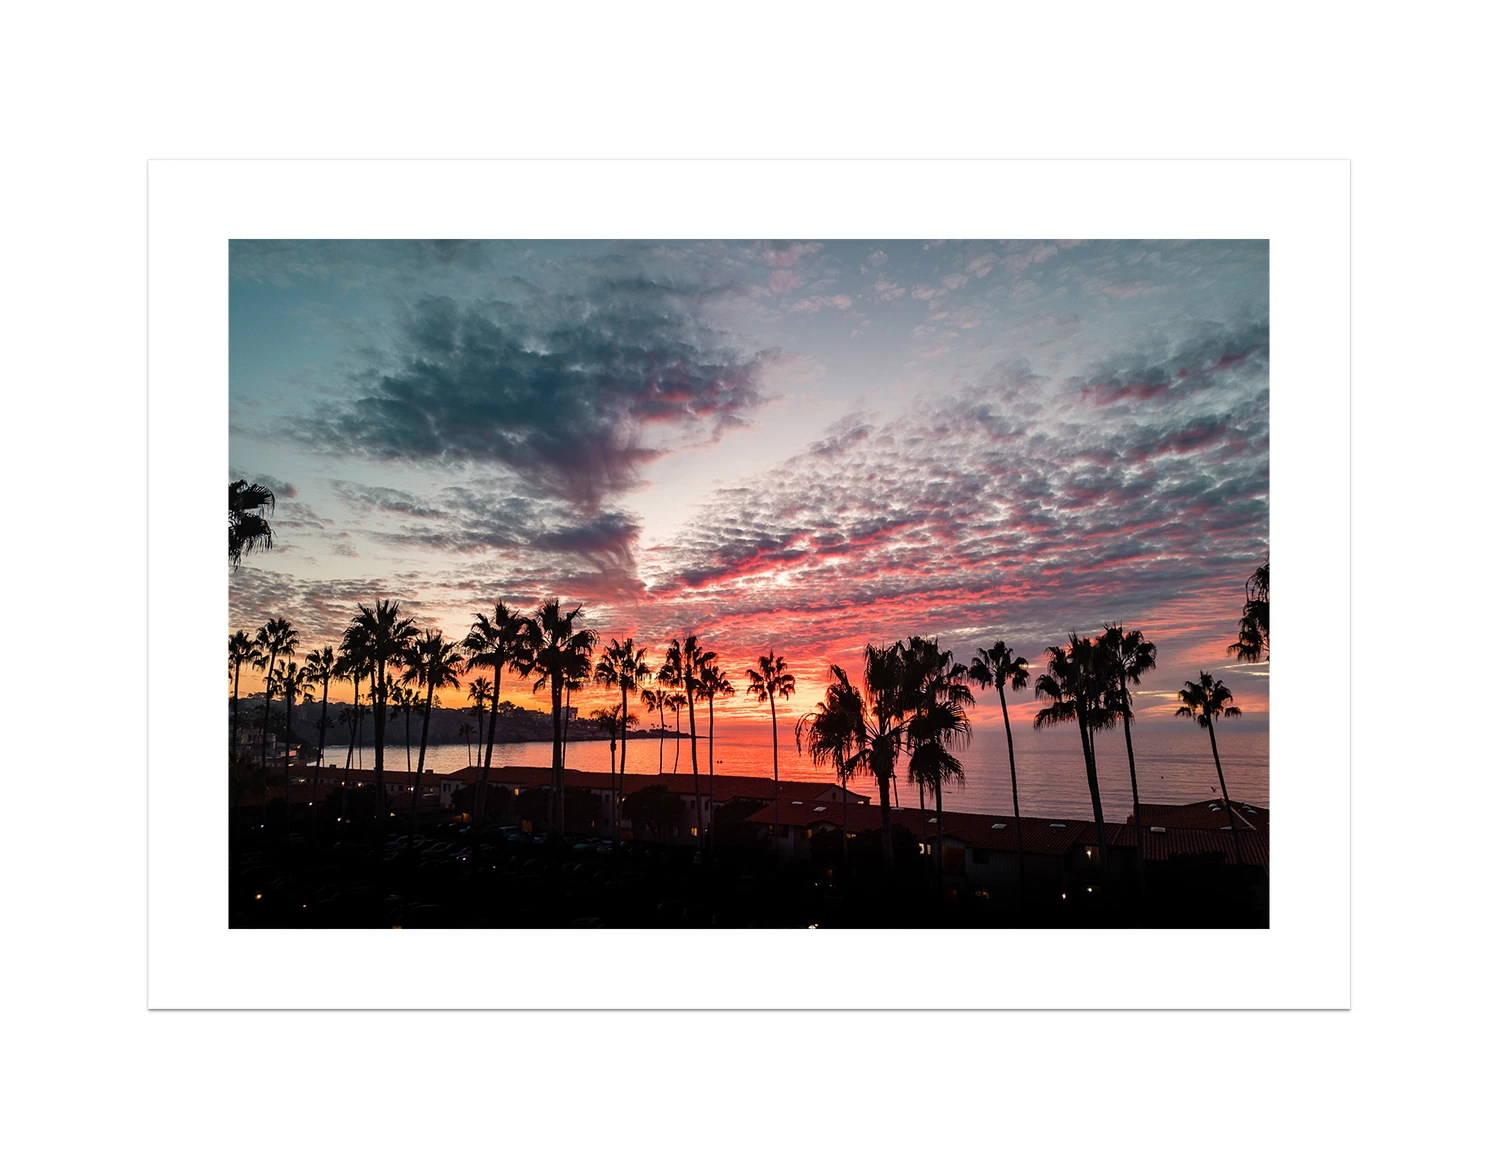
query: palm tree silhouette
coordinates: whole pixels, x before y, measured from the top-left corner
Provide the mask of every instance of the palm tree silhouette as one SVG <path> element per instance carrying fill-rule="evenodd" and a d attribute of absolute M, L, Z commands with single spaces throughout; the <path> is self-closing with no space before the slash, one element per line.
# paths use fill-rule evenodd
<path fill-rule="evenodd" d="M 1259 662 L 1269 651 L 1269 563 L 1268 561 L 1247 578 L 1245 589 L 1246 600 L 1243 607 L 1238 639 L 1227 647 L 1227 652 L 1242 662 Z"/>
<path fill-rule="evenodd" d="M 1243 861 L 1236 818 L 1229 799 L 1217 745 L 1214 725 L 1219 717 L 1238 718 L 1242 713 L 1240 708 L 1230 705 L 1234 696 L 1223 682 L 1215 679 L 1206 672 L 1201 672 L 1198 682 L 1186 681 L 1178 694 L 1182 705 L 1176 712 L 1178 716 L 1191 718 L 1208 731 L 1225 810 L 1229 820 L 1237 864 L 1243 865 Z"/>
<path fill-rule="evenodd" d="M 266 680 L 266 692 L 263 716 L 261 762 L 262 771 L 268 767 L 268 736 L 270 724 L 270 707 L 272 696 L 272 677 L 278 657 L 285 657 L 293 653 L 298 643 L 298 635 L 285 619 L 273 618 L 260 628 L 255 639 L 255 647 L 258 655 L 265 660 Z"/>
<path fill-rule="evenodd" d="M 962 787 L 965 778 L 963 765 L 951 749 L 968 744 L 972 732 L 965 707 L 974 704 L 972 693 L 965 680 L 968 671 L 934 641 L 913 636 L 902 649 L 902 689 L 907 693 L 902 705 L 910 711 L 906 733 L 909 778 L 921 791 L 925 788 L 934 791 L 937 829 L 934 865 L 939 893 L 943 888 L 943 786 Z"/>
<path fill-rule="evenodd" d="M 274 534 L 266 516 L 274 512 L 275 498 L 270 489 L 240 479 L 229 484 L 228 526 L 230 563 L 237 570 L 245 554 L 258 550 L 265 551 L 272 549 Z"/>
<path fill-rule="evenodd" d="M 666 695 L 665 702 L 667 709 L 674 713 L 675 721 L 674 775 L 678 774 L 680 758 L 681 713 L 687 703 L 685 695 L 679 691 L 671 691 Z"/>
<path fill-rule="evenodd" d="M 311 696 L 312 692 L 307 671 L 289 658 L 283 663 L 276 685 L 277 691 L 286 701 L 286 740 L 284 754 L 284 769 L 283 782 L 286 807 L 286 821 L 288 836 L 291 831 L 291 816 L 292 800 L 290 770 L 292 747 L 292 719 L 294 705 L 297 699 Z"/>
<path fill-rule="evenodd" d="M 632 638 L 627 638 L 623 643 L 616 639 L 604 650 L 595 666 L 594 677 L 597 684 L 609 687 L 618 687 L 621 695 L 619 722 L 620 745 L 619 780 L 617 789 L 612 792 L 615 839 L 617 843 L 626 764 L 629 726 L 639 721 L 628 712 L 628 693 L 637 690 L 641 681 L 649 679 L 650 673 L 644 650 L 636 650 Z"/>
<path fill-rule="evenodd" d="M 664 749 L 666 700 L 667 692 L 652 688 L 642 688 L 640 692 L 642 700 L 647 709 L 648 713 L 656 713 L 660 716 L 659 752 L 659 765 L 658 776 L 662 775 L 664 771 Z"/>
<path fill-rule="evenodd" d="M 1120 703 L 1117 698 L 1118 674 L 1097 643 L 1071 633 L 1067 649 L 1056 646 L 1047 648 L 1048 663 L 1046 672 L 1036 679 L 1035 692 L 1038 698 L 1050 700 L 1051 705 L 1035 714 L 1034 726 L 1040 728 L 1075 721 L 1079 729 L 1096 829 L 1096 837 L 1106 890 L 1110 884 L 1104 822 L 1094 747 L 1094 732 L 1112 727 L 1119 717 Z"/>
<path fill-rule="evenodd" d="M 230 742 L 231 759 L 238 754 L 238 744 L 240 673 L 241 667 L 247 665 L 257 669 L 265 665 L 260 652 L 245 631 L 237 630 L 228 640 L 228 663 L 234 685 Z"/>
<path fill-rule="evenodd" d="M 457 735 L 466 741 L 466 757 L 467 765 L 472 767 L 472 739 L 475 729 L 473 725 L 465 720 L 460 722 L 456 730 Z"/>
<path fill-rule="evenodd" d="M 689 718 L 690 754 L 694 785 L 694 804 L 698 836 L 701 842 L 703 834 L 701 793 L 699 789 L 699 768 L 696 748 L 695 697 L 700 691 L 699 673 L 703 664 L 703 651 L 695 634 L 688 634 L 680 643 L 676 638 L 670 642 L 662 670 L 667 673 L 670 685 L 681 687 Z M 680 707 L 678 732 L 680 736 Z M 680 738 L 678 748 L 680 754 Z"/>
<path fill-rule="evenodd" d="M 717 664 L 717 652 L 705 651 L 700 658 L 698 684 L 700 692 L 707 699 L 709 723 L 708 729 L 709 773 L 709 844 L 712 851 L 714 840 L 715 782 L 714 737 L 714 699 L 718 696 L 733 696 L 735 689 L 723 671 Z"/>
<path fill-rule="evenodd" d="M 553 791 L 558 818 L 554 825 L 560 829 L 565 825 L 565 794 L 563 778 L 563 691 L 572 681 L 587 677 L 597 636 L 596 631 L 578 626 L 583 607 L 579 605 L 564 613 L 559 598 L 552 598 L 542 603 L 526 622 L 523 640 L 528 650 L 522 668 L 537 676 L 532 690 L 550 689 L 553 721 Z"/>
<path fill-rule="evenodd" d="M 352 769 L 362 716 L 360 704 L 360 682 L 367 672 L 367 661 L 359 631 L 347 629 L 342 639 L 336 662 L 337 677 L 350 679 L 353 683 L 354 699 L 352 710 L 347 708 L 340 714 L 340 721 L 350 726 L 350 737 L 346 759 L 346 772 Z"/>
<path fill-rule="evenodd" d="M 357 631 L 372 667 L 374 727 L 374 778 L 378 794 L 378 824 L 384 825 L 386 821 L 384 767 L 385 729 L 389 680 L 388 675 L 404 660 L 406 649 L 418 631 L 412 619 L 401 616 L 399 602 L 380 599 L 373 610 L 362 604 L 358 606 L 359 612 L 349 629 Z"/>
<path fill-rule="evenodd" d="M 632 638 L 627 638 L 623 643 L 616 639 L 601 654 L 595 666 L 594 681 L 603 686 L 619 688 L 621 696 L 621 719 L 628 719 L 628 693 L 639 689 L 640 682 L 650 677 L 645 651 L 635 649 Z M 623 775 L 626 769 L 626 737 L 621 736 L 619 773 Z"/>
<path fill-rule="evenodd" d="M 1125 632 L 1119 623 L 1105 626 L 1099 640 L 1101 651 L 1106 661 L 1117 677 L 1116 696 L 1123 725 L 1132 791 L 1133 811 L 1136 824 L 1137 878 L 1140 889 L 1144 892 L 1144 867 L 1143 828 L 1131 731 L 1133 719 L 1130 683 L 1139 684 L 1142 675 L 1156 667 L 1156 649 L 1154 643 L 1145 639 L 1140 630 Z"/>
<path fill-rule="evenodd" d="M 316 836 L 318 805 L 318 789 L 327 730 L 330 724 L 327 714 L 329 685 L 337 675 L 338 660 L 332 647 L 326 646 L 321 650 L 310 652 L 306 655 L 306 681 L 313 686 L 321 686 L 321 705 L 318 723 L 319 736 L 318 743 L 318 756 L 315 762 L 312 795 L 312 835 Z"/>
<path fill-rule="evenodd" d="M 417 808 L 428 740 L 431 708 L 435 691 L 459 685 L 464 659 L 457 644 L 444 640 L 441 630 L 431 630 L 413 642 L 406 656 L 404 678 L 426 688 L 425 699 L 420 700 L 423 716 L 416 780 L 413 787 L 411 827 L 408 837 L 409 844 L 414 844 L 416 836 Z"/>
<path fill-rule="evenodd" d="M 1029 665 L 1024 657 L 1017 656 L 1001 639 L 988 649 L 979 649 L 970 664 L 969 674 L 981 689 L 994 686 L 1001 700 L 1003 720 L 1006 734 L 1012 785 L 1013 809 L 1016 831 L 1018 878 L 1018 901 L 1024 904 L 1024 846 L 1012 733 L 1005 693 L 1006 687 L 1018 692 L 1025 689 L 1029 680 Z"/>
<path fill-rule="evenodd" d="M 887 882 L 894 876 L 894 853 L 891 823 L 891 798 L 895 773 L 918 693 L 906 680 L 906 662 L 900 643 L 888 646 L 865 645 L 863 657 L 863 691 L 851 681 L 845 670 L 836 664 L 829 664 L 830 683 L 821 703 L 798 723 L 798 749 L 806 742 L 815 763 L 832 763 L 843 779 L 862 773 L 874 777 L 880 796 L 883 867 Z M 919 793 L 928 773 L 919 766 Z"/>
<path fill-rule="evenodd" d="M 481 746 L 484 738 L 485 715 L 486 709 L 490 706 L 494 688 L 489 679 L 481 676 L 468 683 L 467 694 L 474 709 L 478 725 L 473 728 L 473 733 L 478 735 Z"/>
<path fill-rule="evenodd" d="M 795 679 L 783 658 L 775 654 L 774 648 L 769 648 L 767 654 L 759 656 L 756 667 L 747 669 L 747 693 L 760 702 L 769 702 L 773 739 L 773 843 L 779 838 L 779 768 L 775 703 L 777 698 L 788 699 L 795 691 Z"/>
<path fill-rule="evenodd" d="M 461 647 L 468 653 L 466 669 L 487 668 L 493 670 L 493 684 L 489 690 L 490 718 L 479 783 L 474 804 L 475 840 L 483 830 L 486 799 L 496 731 L 499 697 L 503 672 L 507 669 L 519 669 L 522 663 L 518 660 L 524 649 L 522 637 L 526 618 L 497 600 L 492 616 L 478 612 Z M 479 704 L 483 701 L 484 691 L 471 684 L 469 695 Z M 481 711 L 480 730 L 484 736 L 484 722 Z"/>

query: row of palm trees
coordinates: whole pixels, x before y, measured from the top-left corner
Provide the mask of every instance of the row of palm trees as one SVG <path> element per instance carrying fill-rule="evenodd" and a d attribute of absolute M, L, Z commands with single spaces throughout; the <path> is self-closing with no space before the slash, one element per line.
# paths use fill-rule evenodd
<path fill-rule="evenodd" d="M 658 772 L 663 772 L 667 712 L 678 717 L 686 707 L 698 837 L 705 837 L 696 726 L 697 704 L 707 701 L 709 834 L 714 802 L 714 700 L 736 693 L 716 654 L 691 633 L 672 641 L 655 669 L 630 637 L 599 650 L 600 634 L 584 625 L 582 605 L 567 609 L 554 597 L 527 614 L 497 602 L 492 613 L 479 613 L 461 642 L 446 641 L 441 630 L 421 632 L 395 601 L 359 606 L 337 650 L 328 645 L 295 662 L 298 635 L 284 619 L 272 618 L 253 637 L 238 630 L 229 639 L 229 667 L 234 686 L 231 744 L 238 742 L 240 671 L 246 665 L 266 671 L 260 766 L 265 769 L 272 697 L 286 699 L 288 729 L 295 699 L 322 692 L 314 804 L 327 728 L 327 693 L 333 678 L 354 682 L 353 727 L 359 727 L 361 682 L 367 686 L 374 719 L 374 765 L 382 814 L 386 714 L 392 709 L 407 713 L 409 758 L 411 713 L 423 715 L 417 773 L 424 771 L 431 705 L 437 692 L 460 685 L 461 674 L 486 670 L 467 689 L 479 726 L 461 728 L 484 743 L 473 820 L 483 825 L 503 679 L 508 672 L 549 694 L 553 725 L 552 782 L 548 819 L 565 825 L 564 767 L 573 691 L 590 684 L 619 691 L 619 703 L 595 709 L 593 716 L 610 732 L 614 806 L 618 811 L 627 763 L 632 693 L 659 719 Z M 1024 851 L 1013 736 L 1005 693 L 1025 690 L 1032 666 L 1002 641 L 978 650 L 967 665 L 930 639 L 914 636 L 890 645 L 865 645 L 861 680 L 831 663 L 825 697 L 795 725 L 796 745 L 818 764 L 831 764 L 843 789 L 844 849 L 847 857 L 848 782 L 858 774 L 873 777 L 880 796 L 882 858 L 888 875 L 893 871 L 891 792 L 901 761 L 919 794 L 925 844 L 927 795 L 933 798 L 937 828 L 935 864 L 940 872 L 944 790 L 964 783 L 964 766 L 955 752 L 969 743 L 974 689 L 994 688 L 1000 696 L 1009 757 L 1018 857 Z M 1098 732 L 1123 725 L 1139 851 L 1143 827 L 1132 739 L 1133 685 L 1156 666 L 1156 648 L 1143 634 L 1114 624 L 1093 639 L 1070 634 L 1068 643 L 1045 649 L 1046 667 L 1034 681 L 1035 695 L 1048 703 L 1032 720 L 1037 729 L 1072 722 L 1078 729 L 1102 866 L 1109 873 L 1095 739 Z M 796 678 L 773 648 L 746 670 L 746 692 L 770 708 L 773 756 L 772 839 L 779 835 L 779 752 L 776 704 L 795 694 Z M 1226 810 L 1228 799 L 1214 728 L 1218 718 L 1239 716 L 1228 687 L 1205 672 L 1182 686 L 1178 713 L 1207 728 Z M 1243 658 L 1269 648 L 1268 564 L 1251 577 L 1241 640 L 1229 649 Z M 1252 602 L 1259 643 L 1246 645 Z M 1242 861 L 1237 824 L 1230 816 L 1236 859 Z"/>

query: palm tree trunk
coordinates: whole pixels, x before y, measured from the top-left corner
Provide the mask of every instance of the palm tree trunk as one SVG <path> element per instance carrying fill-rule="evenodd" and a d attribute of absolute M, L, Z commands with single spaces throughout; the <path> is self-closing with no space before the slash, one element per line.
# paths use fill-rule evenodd
<path fill-rule="evenodd" d="M 919 821 L 923 851 L 930 854 L 930 844 L 928 835 L 925 800 L 925 787 L 919 782 L 917 786 L 919 795 Z"/>
<path fill-rule="evenodd" d="M 1131 733 L 1132 713 L 1129 706 L 1129 693 L 1127 689 L 1127 681 L 1122 671 L 1120 682 L 1122 693 L 1126 696 L 1123 723 L 1132 792 L 1133 811 L 1136 827 L 1136 883 L 1138 894 L 1144 899 L 1144 882 L 1145 862 L 1143 840 L 1144 829 L 1138 793 L 1137 778 Z"/>
<path fill-rule="evenodd" d="M 709 762 L 709 792 L 708 801 L 709 823 L 708 831 L 709 837 L 709 850 L 712 855 L 715 842 L 715 797 L 714 730 L 714 695 L 710 693 L 708 699 L 709 721 L 708 740 Z"/>
<path fill-rule="evenodd" d="M 1236 859 L 1236 864 L 1244 865 L 1238 832 L 1236 818 L 1228 797 L 1219 754 L 1217 750 L 1213 722 L 1211 719 L 1208 726 L 1214 759 L 1226 812 L 1229 818 Z"/>
<path fill-rule="evenodd" d="M 571 685 L 564 688 L 563 697 L 563 718 L 561 767 L 559 771 L 558 789 L 559 797 L 559 818 L 562 831 L 566 830 L 565 810 L 566 806 L 566 789 L 565 785 L 566 755 L 571 717 Z"/>
<path fill-rule="evenodd" d="M 431 704 L 436 681 L 429 680 L 428 692 L 425 706 L 418 760 L 417 776 L 413 793 L 413 808 L 411 822 L 411 838 L 415 838 L 417 821 L 416 808 L 420 793 L 421 780 L 425 764 L 425 754 L 428 740 Z M 477 848 L 474 854 L 477 860 Z"/>
<path fill-rule="evenodd" d="M 894 879 L 894 856 L 890 807 L 890 778 L 884 775 L 876 776 L 881 805 L 881 822 L 882 856 L 885 879 L 889 882 Z"/>
<path fill-rule="evenodd" d="M 385 832 L 386 797 L 384 779 L 385 722 L 387 695 L 387 684 L 385 672 L 385 663 L 382 659 L 377 665 L 377 675 L 374 708 L 375 730 L 374 757 L 374 767 L 378 801 L 377 808 L 377 815 L 381 835 Z"/>
<path fill-rule="evenodd" d="M 407 705 L 405 712 L 405 740 L 407 771 L 411 773 L 411 758 L 410 754 L 411 742 L 411 706 Z"/>
<path fill-rule="evenodd" d="M 483 830 L 485 807 L 498 715 L 498 704 L 501 676 L 501 667 L 498 661 L 494 668 L 495 676 L 495 683 L 492 689 L 491 701 L 490 722 L 480 780 L 474 803 L 474 837 L 476 844 Z M 483 730 L 481 718 L 481 734 Z"/>
<path fill-rule="evenodd" d="M 1018 905 L 1024 906 L 1024 854 L 1021 817 L 1019 806 L 1017 777 L 1014 756 L 1012 732 L 1008 717 L 1008 710 L 1004 693 L 1004 679 L 997 686 L 1002 704 L 1002 712 L 1006 733 L 1012 783 L 1013 801 L 1013 809 L 1016 825 L 1017 849 L 1017 859 Z"/>
<path fill-rule="evenodd" d="M 322 758 L 326 739 L 327 721 L 327 703 L 329 683 L 325 674 L 319 727 L 318 757 L 316 761 L 312 792 L 312 812 L 311 839 L 316 840 L 318 805 L 317 800 Z"/>
<path fill-rule="evenodd" d="M 937 885 L 939 897 L 943 894 L 945 880 L 943 861 L 943 820 L 941 784 L 940 778 L 935 784 L 936 824 L 937 829 L 935 855 L 936 855 Z"/>
<path fill-rule="evenodd" d="M 675 730 L 676 736 L 674 750 L 674 776 L 678 774 L 680 761 L 680 716 L 681 708 L 679 707 L 675 712 Z"/>
<path fill-rule="evenodd" d="M 552 710 L 554 737 L 553 741 L 552 762 L 553 783 L 552 796 L 549 802 L 549 817 L 554 831 L 558 833 L 558 844 L 561 845 L 561 836 L 560 821 L 553 819 L 553 814 L 560 811 L 560 793 L 562 782 L 562 739 L 561 706 L 562 693 L 560 680 L 554 678 L 552 682 Z"/>
<path fill-rule="evenodd" d="M 231 759 L 237 758 L 237 750 L 239 715 L 240 664 L 237 660 L 235 665 L 234 686 L 234 692 L 232 708 L 232 726 L 230 740 L 230 755 Z"/>
<path fill-rule="evenodd" d="M 847 876 L 848 862 L 848 842 L 849 838 L 847 817 L 848 811 L 848 787 L 847 776 L 842 776 L 841 780 L 842 786 L 842 814 L 843 818 L 842 833 L 842 861 Z"/>
<path fill-rule="evenodd" d="M 624 775 L 626 764 L 626 741 L 628 737 L 628 699 L 627 688 L 622 678 L 620 690 L 622 695 L 620 733 L 621 737 L 620 752 L 620 776 Z"/>
<path fill-rule="evenodd" d="M 701 794 L 699 784 L 699 770 L 696 746 L 696 732 L 692 694 L 691 677 L 687 691 L 688 701 L 691 763 L 694 780 L 694 786 L 696 822 L 699 848 L 704 846 L 704 835 Z"/>
<path fill-rule="evenodd" d="M 1096 830 L 1096 838 L 1104 874 L 1102 884 L 1109 889 L 1109 874 L 1105 838 L 1104 819 L 1091 738 L 1084 716 L 1078 719 L 1085 760 L 1087 779 L 1091 798 Z"/>
<path fill-rule="evenodd" d="M 773 843 L 779 842 L 779 765 L 774 694 L 769 697 L 773 735 Z"/>
<path fill-rule="evenodd" d="M 263 716 L 261 766 L 263 771 L 267 766 L 270 707 L 272 694 L 271 676 L 274 669 L 276 655 L 274 651 L 270 654 L 267 669 L 266 692 Z"/>
<path fill-rule="evenodd" d="M 284 796 L 286 804 L 286 822 L 287 832 L 289 839 L 291 831 L 290 747 L 293 706 L 295 695 L 294 689 L 289 684 L 287 699 L 286 726 L 287 736 L 284 754 Z"/>
<path fill-rule="evenodd" d="M 352 768 L 353 758 L 357 736 L 357 730 L 359 715 L 359 677 L 357 673 L 353 676 L 354 686 L 354 701 L 353 712 L 349 723 L 350 733 L 350 738 L 346 760 L 346 773 Z"/>
<path fill-rule="evenodd" d="M 664 750 L 665 728 L 665 705 L 658 708 L 660 723 L 659 748 L 659 776 L 664 775 Z"/>

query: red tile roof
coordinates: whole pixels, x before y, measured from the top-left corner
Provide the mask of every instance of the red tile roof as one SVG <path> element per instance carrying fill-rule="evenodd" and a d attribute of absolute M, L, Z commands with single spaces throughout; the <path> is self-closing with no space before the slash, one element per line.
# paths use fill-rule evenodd
<path fill-rule="evenodd" d="M 944 838 L 957 840 L 970 847 L 1001 850 L 1015 848 L 1015 826 L 1013 817 L 945 811 L 943 819 Z M 1060 818 L 1022 818 L 1023 847 L 1028 854 L 1060 855 L 1085 834 L 1093 834 L 1093 822 Z M 836 794 L 832 799 L 797 804 L 783 799 L 778 823 L 802 827 L 843 827 L 843 811 Z M 880 810 L 877 804 L 856 804 L 851 800 L 848 812 L 849 831 L 879 830 Z M 924 815 L 918 808 L 891 809 L 892 824 L 904 826 L 918 840 L 924 836 Z M 750 822 L 769 825 L 773 819 L 773 810 L 767 807 L 749 817 Z M 935 811 L 926 811 L 925 835 L 930 839 L 936 834 Z"/>
<path fill-rule="evenodd" d="M 1155 832 L 1148 826 L 1141 838 L 1141 846 L 1147 862 L 1165 862 L 1176 856 L 1208 856 L 1222 853 L 1226 861 L 1232 863 L 1235 858 L 1233 834 L 1227 829 L 1172 828 L 1161 827 Z M 1267 833 L 1246 830 L 1242 825 L 1239 837 L 1244 863 L 1269 869 L 1269 838 Z M 1108 826 L 1107 842 L 1112 847 L 1136 848 L 1136 830 L 1134 824 Z"/>
<path fill-rule="evenodd" d="M 629 773 L 622 777 L 601 772 L 565 769 L 563 782 L 568 786 L 606 791 L 623 782 L 623 791 L 627 796 L 647 786 L 660 784 L 680 795 L 691 795 L 694 790 L 694 778 L 690 773 L 656 775 Z M 736 775 L 716 775 L 713 779 L 713 794 L 716 803 L 743 797 L 771 801 L 775 787 L 772 778 Z M 552 770 L 547 767 L 506 766 L 491 769 L 490 782 L 497 785 L 526 788 L 549 785 L 552 781 Z M 831 795 L 837 800 L 838 786 L 823 782 L 783 781 L 779 786 L 783 805 L 793 800 L 820 800 Z M 479 766 L 469 766 L 449 774 L 445 778 L 468 783 L 478 782 L 481 774 Z M 708 796 L 710 780 L 705 773 L 697 777 L 698 792 L 704 797 Z M 850 793 L 851 806 L 869 798 Z"/>
<path fill-rule="evenodd" d="M 1216 830 L 1228 827 L 1229 821 L 1221 800 L 1207 800 L 1184 805 L 1141 804 L 1141 816 L 1146 825 L 1155 825 L 1170 829 L 1193 829 Z M 1241 830 L 1269 832 L 1269 809 L 1234 801 L 1230 803 Z M 1134 824 L 1133 814 L 1126 819 L 1126 824 Z"/>

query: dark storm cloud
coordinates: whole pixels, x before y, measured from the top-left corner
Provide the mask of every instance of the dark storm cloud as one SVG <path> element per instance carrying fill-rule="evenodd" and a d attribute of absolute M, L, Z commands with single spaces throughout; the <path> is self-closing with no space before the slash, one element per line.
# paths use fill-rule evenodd
<path fill-rule="evenodd" d="M 539 490 L 593 509 L 607 496 L 637 485 L 641 466 L 660 453 L 652 444 L 710 441 L 727 428 L 745 426 L 763 400 L 758 383 L 771 353 L 748 354 L 700 318 L 706 294 L 637 277 L 599 280 L 583 296 L 554 293 L 514 281 L 515 298 L 478 303 L 433 296 L 419 300 L 404 317 L 391 356 L 355 378 L 354 397 L 307 427 L 318 447 L 370 457 L 508 468 Z"/>

